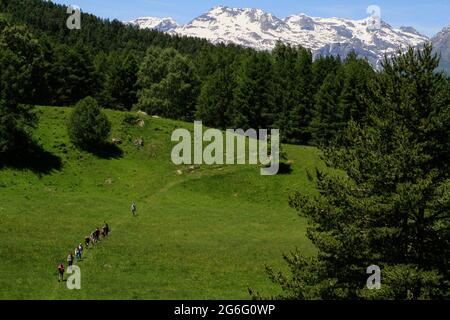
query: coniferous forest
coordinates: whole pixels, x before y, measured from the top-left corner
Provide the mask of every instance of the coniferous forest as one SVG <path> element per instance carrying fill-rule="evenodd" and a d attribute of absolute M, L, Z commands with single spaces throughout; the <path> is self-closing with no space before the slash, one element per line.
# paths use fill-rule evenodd
<path fill-rule="evenodd" d="M 104 108 L 123 110 L 141 110 L 153 115 L 182 120 L 202 119 L 206 125 L 223 129 L 230 128 L 281 128 L 283 140 L 288 143 L 319 145 L 326 142 L 344 127 L 349 120 L 361 121 L 365 118 L 364 97 L 368 84 L 375 79 L 376 73 L 366 61 L 352 54 L 344 59 L 325 57 L 314 60 L 308 50 L 279 43 L 272 53 L 260 52 L 231 45 L 213 45 L 204 40 L 184 37 L 170 36 L 156 31 L 140 30 L 117 21 L 107 21 L 88 14 L 82 14 L 83 28 L 76 30 L 63 29 L 68 16 L 65 7 L 37 0 L 1 1 L 2 27 L 6 46 L 1 47 L 19 61 L 28 58 L 28 70 L 12 79 L 20 84 L 22 92 L 17 94 L 17 103 L 36 105 L 69 106 L 88 96 L 95 97 Z M 20 42 L 26 51 L 17 51 L 12 47 Z"/>
<path fill-rule="evenodd" d="M 0 154 L 2 158 L 15 156 L 33 144 L 31 133 L 39 123 L 33 106 L 77 107 L 82 110 L 86 103 L 96 104 L 97 118 L 101 108 L 125 111 L 143 111 L 149 115 L 190 122 L 199 119 L 207 126 L 221 129 L 234 128 L 279 128 L 283 143 L 321 147 L 327 166 L 346 174 L 329 174 L 319 170 L 310 176 L 318 191 L 316 196 L 297 192 L 289 197 L 289 205 L 308 221 L 307 235 L 319 252 L 313 259 L 297 251 L 285 255 L 289 275 L 268 266 L 267 275 L 284 292 L 274 298 L 289 299 L 439 299 L 450 297 L 450 80 L 446 74 L 436 71 L 440 62 L 429 44 L 385 60 L 381 70 L 374 70 L 368 62 L 353 53 L 344 58 L 327 56 L 314 59 L 310 50 L 279 43 L 272 52 L 261 52 L 233 45 L 214 45 L 202 39 L 174 36 L 102 19 L 83 12 L 81 30 L 64 28 L 67 18 L 66 7 L 41 0 L 0 0 Z M 383 288 L 375 291 L 361 289 L 360 284 L 367 278 L 366 269 L 375 260 L 384 266 Z M 256 298 L 268 298 L 255 287 L 250 293 Z M 106 121 L 101 136 L 108 136 L 110 126 Z"/>

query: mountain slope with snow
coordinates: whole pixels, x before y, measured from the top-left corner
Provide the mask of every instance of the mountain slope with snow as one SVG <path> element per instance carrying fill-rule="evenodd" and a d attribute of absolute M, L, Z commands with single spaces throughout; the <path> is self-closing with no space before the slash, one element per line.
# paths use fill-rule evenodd
<path fill-rule="evenodd" d="M 323 18 L 311 17 L 304 14 L 293 15 L 283 19 L 259 9 L 249 9 L 231 8 L 219 5 L 185 25 L 174 27 L 164 31 L 173 34 L 203 38 L 213 43 L 232 43 L 260 50 L 271 50 L 280 41 L 294 45 L 301 45 L 312 50 L 315 55 L 337 55 L 346 56 L 352 49 L 359 55 L 367 58 L 374 66 L 378 66 L 385 54 L 390 55 L 409 46 L 417 46 L 429 40 L 411 27 L 402 27 L 397 29 L 382 21 L 378 25 L 374 25 L 375 20 L 371 17 L 360 20 L 352 20 L 337 18 Z M 136 22 L 141 28 L 146 28 L 146 23 Z"/>
<path fill-rule="evenodd" d="M 447 72 L 450 76 L 450 26 L 448 26 L 431 39 L 435 51 L 441 55 L 441 68 Z"/>
<path fill-rule="evenodd" d="M 173 30 L 179 26 L 176 21 L 171 18 L 164 18 L 146 17 L 142 17 L 129 22 L 127 24 L 136 25 L 143 29 L 152 29 L 157 30 L 163 32 L 167 32 Z"/>

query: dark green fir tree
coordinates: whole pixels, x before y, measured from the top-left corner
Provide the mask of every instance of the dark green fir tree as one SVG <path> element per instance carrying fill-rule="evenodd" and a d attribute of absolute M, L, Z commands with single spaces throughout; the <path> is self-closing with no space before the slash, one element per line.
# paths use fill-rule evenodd
<path fill-rule="evenodd" d="M 284 290 L 279 298 L 300 299 L 448 299 L 450 295 L 450 92 L 447 77 L 435 71 L 439 64 L 439 59 L 433 55 L 431 46 L 427 45 L 420 51 L 410 50 L 384 63 L 384 69 L 370 85 L 370 98 L 367 102 L 368 120 L 362 124 L 351 121 L 343 133 L 341 140 L 323 151 L 329 166 L 335 170 L 317 171 L 316 181 L 319 192 L 314 196 L 298 194 L 291 197 L 290 204 L 309 221 L 308 236 L 317 248 L 317 255 L 306 257 L 299 250 L 284 257 L 292 272 L 283 273 L 268 269 L 271 279 Z M 381 289 L 371 291 L 366 287 L 367 267 L 377 265 L 381 270 Z"/>

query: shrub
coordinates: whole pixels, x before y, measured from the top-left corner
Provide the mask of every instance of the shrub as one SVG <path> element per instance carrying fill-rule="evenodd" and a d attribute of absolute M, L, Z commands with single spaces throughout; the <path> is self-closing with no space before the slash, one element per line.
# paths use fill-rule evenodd
<path fill-rule="evenodd" d="M 77 103 L 71 116 L 69 121 L 68 128 L 70 138 L 73 144 L 82 149 L 91 150 L 105 145 L 110 133 L 111 125 L 106 115 L 102 112 L 100 107 L 96 100 L 90 96 Z"/>

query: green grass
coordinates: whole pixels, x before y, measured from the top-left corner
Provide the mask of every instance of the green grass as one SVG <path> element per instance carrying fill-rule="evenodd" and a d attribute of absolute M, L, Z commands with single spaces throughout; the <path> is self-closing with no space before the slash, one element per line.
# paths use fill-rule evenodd
<path fill-rule="evenodd" d="M 286 145 L 284 149 L 293 162 L 293 171 L 290 175 L 260 176 L 258 166 L 202 166 L 191 173 L 186 166 L 178 167 L 170 162 L 170 153 L 174 143 L 170 142 L 171 131 L 178 127 L 192 128 L 192 124 L 142 116 L 146 123 L 143 128 L 123 125 L 122 121 L 127 113 L 106 111 L 113 124 L 112 137 L 121 137 L 124 142 L 120 147 L 124 152 L 121 158 L 104 159 L 76 150 L 67 139 L 66 124 L 70 111 L 66 108 L 39 107 L 40 123 L 34 135 L 44 149 L 61 158 L 62 168 L 47 174 L 10 168 L 0 169 L 0 299 L 249 299 L 247 288 L 251 287 L 265 294 L 277 294 L 279 289 L 269 281 L 264 270 L 266 265 L 285 270 L 282 254 L 297 247 L 306 254 L 314 254 L 314 248 L 305 235 L 305 223 L 288 204 L 288 196 L 292 191 L 314 192 L 313 183 L 308 180 L 306 171 L 322 165 L 315 148 Z M 81 290 L 68 290 L 64 284 L 57 281 L 56 264 L 64 260 L 80 241 L 97 226 L 101 227 L 104 219 L 111 225 L 111 236 L 93 249 L 85 250 L 83 262 L 78 263 L 82 271 Z M 138 216 L 133 218 L 128 210 L 133 199 L 138 203 Z M 141 150 L 131 143 L 136 137 L 144 137 L 145 145 Z"/>

